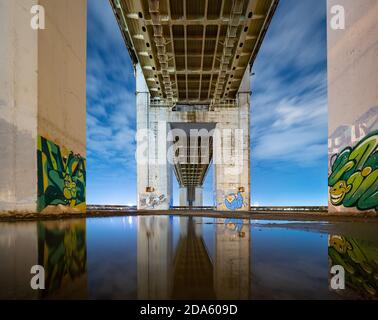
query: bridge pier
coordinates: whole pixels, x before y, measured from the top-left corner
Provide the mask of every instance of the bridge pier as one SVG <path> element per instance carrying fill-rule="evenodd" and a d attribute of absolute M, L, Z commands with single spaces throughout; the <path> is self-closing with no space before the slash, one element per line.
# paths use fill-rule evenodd
<path fill-rule="evenodd" d="M 248 211 L 250 206 L 250 153 L 249 149 L 250 133 L 250 80 L 249 69 L 245 72 L 236 99 L 228 106 L 215 106 L 214 110 L 203 110 L 197 105 L 182 106 L 178 105 L 174 108 L 159 103 L 151 99 L 147 84 L 142 72 L 141 66 L 137 63 L 136 68 L 137 139 L 137 172 L 138 194 L 138 209 L 159 210 L 168 210 L 172 205 L 172 183 L 173 171 L 180 183 L 179 202 L 180 206 L 197 207 L 203 206 L 203 184 L 209 165 L 214 164 L 214 196 L 215 210 Z"/>
<path fill-rule="evenodd" d="M 196 187 L 195 190 L 195 197 L 193 205 L 195 207 L 202 207 L 203 205 L 203 187 Z"/>
<path fill-rule="evenodd" d="M 328 183 L 329 191 L 329 212 L 351 212 L 356 213 L 369 212 L 376 213 L 378 209 L 377 189 L 378 161 L 377 155 L 378 147 L 378 44 L 377 38 L 378 30 L 377 18 L 378 14 L 378 2 L 374 0 L 363 0 L 359 1 L 347 0 L 328 0 L 328 103 L 329 137 L 328 141 L 329 171 Z M 345 16 L 345 28 L 339 28 L 335 21 L 342 21 Z M 332 8 L 337 8 L 338 14 L 332 13 Z M 336 20 L 341 16 L 341 20 Z"/>
<path fill-rule="evenodd" d="M 0 49 L 0 193 L 0 212 L 32 213 L 85 212 L 86 208 L 85 192 L 86 120 L 86 0 L 14 0 L 0 2 L 0 38 L 2 42 Z"/>
<path fill-rule="evenodd" d="M 179 192 L 179 206 L 183 207 L 188 206 L 188 201 L 187 199 L 188 191 L 186 187 L 180 187 Z"/>
<path fill-rule="evenodd" d="M 171 143 L 167 139 L 170 126 L 168 121 L 168 114 L 169 110 L 166 108 L 151 108 L 150 103 L 150 94 L 140 66 L 139 63 L 136 67 L 136 85 L 137 131 L 137 209 L 161 210 L 165 210 L 169 209 L 172 203 L 171 199 L 172 191 L 172 166 L 168 161 L 168 150 Z"/>

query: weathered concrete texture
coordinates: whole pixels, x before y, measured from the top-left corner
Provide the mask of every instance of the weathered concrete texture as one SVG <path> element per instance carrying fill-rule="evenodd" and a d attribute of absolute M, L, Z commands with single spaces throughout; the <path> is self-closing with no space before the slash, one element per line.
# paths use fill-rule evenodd
<path fill-rule="evenodd" d="M 0 153 L 0 211 L 32 213 L 37 211 L 38 184 L 43 185 L 42 167 L 37 160 L 38 141 L 41 136 L 57 144 L 61 150 L 66 149 L 85 158 L 86 130 L 85 118 L 86 111 L 86 0 L 13 0 L 15 1 L 0 1 L 0 38 L 2 42 L 0 49 L 0 136 L 1 140 Z M 31 13 L 31 8 L 36 5 L 43 6 L 45 15 L 45 29 L 35 30 L 31 27 L 31 20 L 36 15 Z"/>
<path fill-rule="evenodd" d="M 37 57 L 38 49 L 37 45 L 38 33 L 30 27 L 30 8 L 39 1 L 33 0 L 15 0 L 13 1 L 0 1 L 0 37 L 1 41 L 0 50 L 0 143 L 0 211 L 19 211 L 32 212 L 36 211 L 37 187 L 36 163 L 37 133 Z"/>
<path fill-rule="evenodd" d="M 250 207 L 250 110 L 250 77 L 248 69 L 245 73 L 238 95 L 238 108 L 233 110 L 216 110 L 219 114 L 221 121 L 217 121 L 216 129 L 223 130 L 232 129 L 230 136 L 223 133 L 220 142 L 215 138 L 214 146 L 215 176 L 215 180 L 216 204 L 217 210 L 248 211 Z M 231 161 L 226 160 L 226 154 L 231 156 Z"/>
<path fill-rule="evenodd" d="M 86 156 L 86 48 L 87 30 L 86 26 L 87 16 L 87 0 L 40 0 L 39 4 L 45 8 L 46 18 L 46 29 L 38 31 L 38 134 L 43 137 L 84 157 Z"/>
<path fill-rule="evenodd" d="M 138 147 L 137 154 L 137 186 L 138 196 L 137 203 L 138 209 L 145 209 L 166 210 L 172 205 L 172 165 L 168 163 L 167 158 L 169 143 L 166 138 L 169 130 L 169 123 L 167 119 L 168 110 L 165 108 L 155 108 L 152 111 L 149 105 L 150 95 L 139 64 L 136 67 L 136 94 Z M 151 131 L 153 134 L 149 135 L 147 131 Z"/>
<path fill-rule="evenodd" d="M 329 116 L 329 183 L 330 191 L 329 212 L 349 211 L 353 212 L 370 211 L 376 211 L 378 207 L 378 199 L 374 194 L 378 188 L 374 178 L 378 171 L 374 171 L 378 166 L 377 159 L 373 155 L 378 145 L 378 36 L 378 2 L 374 0 L 328 0 L 328 94 Z M 337 5 L 341 5 L 345 10 L 345 30 L 332 30 L 331 25 L 331 20 L 334 16 L 330 9 Z M 349 155 L 350 150 L 363 159 L 358 165 L 355 160 L 351 161 L 352 166 L 346 170 L 343 165 L 334 165 L 345 148 L 352 148 L 344 153 Z M 349 161 L 355 156 L 350 155 Z M 346 174 L 340 174 L 343 169 Z M 371 146 L 366 149 L 367 144 Z"/>

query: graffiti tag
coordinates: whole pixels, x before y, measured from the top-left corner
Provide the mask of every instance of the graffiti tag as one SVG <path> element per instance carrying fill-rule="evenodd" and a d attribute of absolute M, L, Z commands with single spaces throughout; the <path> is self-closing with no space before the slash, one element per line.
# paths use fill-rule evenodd
<path fill-rule="evenodd" d="M 140 203 L 141 207 L 149 209 L 153 209 L 159 206 L 164 203 L 167 199 L 165 195 L 159 195 L 155 193 L 149 193 L 144 195 L 143 195 L 140 201 Z"/>
<path fill-rule="evenodd" d="M 335 206 L 356 207 L 360 210 L 368 210 L 373 209 L 378 210 L 378 129 L 365 136 L 355 147 L 347 147 L 340 152 L 331 157 L 331 172 L 328 180 L 328 184 L 330 188 L 330 201 Z"/>

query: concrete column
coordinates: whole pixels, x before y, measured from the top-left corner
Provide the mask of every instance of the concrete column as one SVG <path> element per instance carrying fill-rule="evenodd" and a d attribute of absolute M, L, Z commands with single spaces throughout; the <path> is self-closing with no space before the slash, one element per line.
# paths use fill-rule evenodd
<path fill-rule="evenodd" d="M 222 109 L 216 110 L 218 120 L 216 127 L 216 135 L 214 138 L 214 177 L 216 204 L 216 210 L 237 211 L 248 211 L 250 207 L 250 127 L 250 78 L 248 69 L 244 76 L 238 95 L 238 108 Z"/>
<path fill-rule="evenodd" d="M 378 144 L 378 47 L 377 35 L 378 31 L 378 2 L 374 0 L 328 0 L 328 37 L 328 104 L 329 138 L 328 142 L 329 168 L 328 184 L 329 188 L 329 212 L 336 212 L 376 212 L 378 208 L 377 186 L 378 166 L 377 156 Z M 341 6 L 345 9 L 345 29 L 334 29 L 335 20 L 340 20 L 331 13 L 331 8 L 336 5 Z M 348 159 L 352 161 L 352 167 L 346 168 L 346 164 Z M 340 162 L 343 157 L 347 158 Z M 361 160 L 357 162 L 356 158 Z"/>
<path fill-rule="evenodd" d="M 166 210 L 170 208 L 172 204 L 172 166 L 168 161 L 167 157 L 170 144 L 168 141 L 167 136 L 171 126 L 167 120 L 167 108 L 150 107 L 150 95 L 140 65 L 136 65 L 136 91 L 137 96 L 136 100 L 137 108 L 137 173 L 138 209 L 157 210 Z"/>
<path fill-rule="evenodd" d="M 180 196 L 179 206 L 188 206 L 187 193 L 187 188 L 183 187 L 179 189 L 179 198 Z"/>
<path fill-rule="evenodd" d="M 0 1 L 0 38 L 2 43 L 0 47 L 0 166 L 0 211 L 24 211 L 35 212 L 37 199 L 37 177 L 35 173 L 37 169 L 36 156 L 37 138 L 38 80 L 37 72 L 38 68 L 38 33 L 30 28 L 30 8 L 39 1 Z"/>
<path fill-rule="evenodd" d="M 196 187 L 195 190 L 195 198 L 193 206 L 196 207 L 202 207 L 203 205 L 203 188 L 201 187 Z"/>
<path fill-rule="evenodd" d="M 137 140 L 137 155 L 136 159 L 137 165 L 137 203 L 138 209 L 144 209 L 147 205 L 145 201 L 147 192 L 146 188 L 149 187 L 149 145 L 150 141 L 148 136 L 149 122 L 148 105 L 150 96 L 149 94 L 147 85 L 139 63 L 136 67 L 136 118 Z"/>
<path fill-rule="evenodd" d="M 86 210 L 85 148 L 86 140 L 86 88 L 86 0 L 77 1 L 71 0 L 54 1 L 50 0 L 15 0 L 0 2 L 0 38 L 2 42 L 0 49 L 0 144 L 0 211 L 35 212 L 77 212 Z M 39 11 L 40 18 L 44 13 L 45 29 L 34 30 L 31 26 L 31 8 L 35 5 L 43 6 L 45 12 Z M 72 173 L 66 167 L 77 168 Z"/>

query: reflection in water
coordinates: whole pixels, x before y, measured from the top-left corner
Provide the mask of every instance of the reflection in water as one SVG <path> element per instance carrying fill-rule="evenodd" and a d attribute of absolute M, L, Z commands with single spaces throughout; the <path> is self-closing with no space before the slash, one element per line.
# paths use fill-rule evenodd
<path fill-rule="evenodd" d="M 49 222 L 38 223 L 38 264 L 44 266 L 45 272 L 45 290 L 41 290 L 41 297 L 56 298 L 60 298 L 69 297 L 73 299 L 80 298 L 85 298 L 87 294 L 86 288 L 87 284 L 86 273 L 86 235 L 85 220 L 75 220 L 77 221 Z"/>
<path fill-rule="evenodd" d="M 173 282 L 174 282 L 173 291 L 171 297 L 174 299 L 215 299 L 213 287 L 213 267 L 206 248 L 202 235 L 202 229 L 201 218 L 191 218 L 180 218 L 180 236 L 176 252 L 175 251 Z"/>
<path fill-rule="evenodd" d="M 0 299 L 16 298 L 25 299 L 33 299 L 38 297 L 38 293 L 30 288 L 30 272 L 31 266 L 38 264 L 38 239 L 37 235 L 36 224 L 32 223 L 0 223 Z"/>
<path fill-rule="evenodd" d="M 248 299 L 250 285 L 249 281 L 250 269 L 250 227 L 249 220 L 223 219 L 217 219 L 216 234 L 216 239 L 215 270 L 214 279 L 216 295 L 217 299 Z"/>
<path fill-rule="evenodd" d="M 54 299 L 67 298 L 83 298 L 87 297 L 86 282 L 86 224 L 85 220 L 68 220 L 57 222 L 19 223 L 0 224 L 0 280 L 1 285 L 0 298 L 37 299 L 50 298 Z M 31 276 L 31 268 L 35 265 L 42 265 L 45 270 L 45 290 L 36 291 L 31 289 L 30 284 Z"/>
<path fill-rule="evenodd" d="M 148 216 L 146 217 L 139 217 L 138 223 L 137 258 L 138 280 L 138 299 L 169 299 L 172 288 L 172 228 L 171 217 L 165 216 Z"/>
<path fill-rule="evenodd" d="M 370 243 L 365 241 L 359 241 L 353 238 L 333 235 L 329 237 L 329 246 L 328 251 L 330 262 L 330 266 L 337 265 L 343 266 L 345 271 L 345 280 L 346 290 L 338 290 L 339 294 L 345 297 L 360 297 L 368 299 L 378 299 L 378 248 Z"/>
<path fill-rule="evenodd" d="M 78 298 L 99 299 L 264 299 L 268 298 L 283 299 L 356 298 L 377 299 L 378 253 L 378 244 L 358 240 L 352 237 L 330 236 L 319 231 L 309 231 L 299 224 L 294 227 L 273 222 L 266 226 L 248 220 L 163 216 L 143 216 L 137 217 L 102 218 L 96 219 L 22 223 L 0 223 L 0 298 L 45 299 L 74 299 Z M 345 268 L 347 290 L 335 292 L 329 288 L 330 266 L 339 264 Z M 35 291 L 30 289 L 31 267 L 37 263 L 45 267 L 46 287 L 45 291 Z M 353 224 L 348 224 L 350 228 L 360 228 Z"/>

